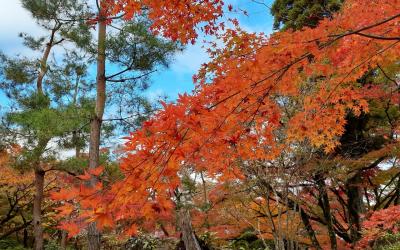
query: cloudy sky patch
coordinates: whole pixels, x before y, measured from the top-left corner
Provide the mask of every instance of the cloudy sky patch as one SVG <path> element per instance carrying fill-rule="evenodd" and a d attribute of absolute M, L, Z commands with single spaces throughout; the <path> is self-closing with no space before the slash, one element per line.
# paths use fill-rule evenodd
<path fill-rule="evenodd" d="M 161 69 L 152 76 L 153 85 L 147 90 L 146 95 L 153 100 L 160 94 L 169 96 L 170 100 L 174 100 L 179 94 L 185 92 L 190 93 L 193 88 L 192 77 L 197 71 L 203 62 L 207 62 L 208 58 L 200 38 L 199 42 L 194 45 L 187 45 L 183 52 L 177 53 L 173 59 L 170 66 L 165 69 Z M 37 36 L 43 34 L 43 30 L 35 22 L 28 11 L 23 9 L 19 0 L 0 0 L 1 7 L 0 10 L 0 51 L 4 52 L 9 55 L 32 55 L 32 51 L 22 45 L 22 39 L 18 37 L 18 33 L 25 32 Z M 272 27 L 273 19 L 269 12 L 269 10 L 265 5 L 261 4 L 262 0 L 252 1 L 254 0 L 226 0 L 225 5 L 231 4 L 238 9 L 247 11 L 248 16 L 243 15 L 242 12 L 236 13 L 227 13 L 224 19 L 231 18 L 238 18 L 243 28 L 250 32 L 264 32 L 268 34 L 272 32 Z M 270 6 L 273 0 L 265 0 L 265 4 Z"/>

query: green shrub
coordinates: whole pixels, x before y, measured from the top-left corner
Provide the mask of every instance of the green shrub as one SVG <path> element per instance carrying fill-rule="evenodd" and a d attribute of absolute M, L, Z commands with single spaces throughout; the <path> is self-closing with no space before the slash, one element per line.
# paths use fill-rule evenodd
<path fill-rule="evenodd" d="M 380 250 L 400 250 L 400 234 L 393 234 L 389 233 L 384 236 L 380 238 L 375 243 L 373 249 Z"/>
<path fill-rule="evenodd" d="M 9 239 L 3 239 L 5 240 L 0 240 L 0 249 L 3 250 L 25 250 L 25 249 L 20 243 L 15 240 Z"/>

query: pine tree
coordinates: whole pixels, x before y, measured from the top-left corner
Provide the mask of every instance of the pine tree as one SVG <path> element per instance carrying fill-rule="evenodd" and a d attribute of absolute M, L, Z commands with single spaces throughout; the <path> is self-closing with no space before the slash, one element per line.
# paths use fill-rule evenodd
<path fill-rule="evenodd" d="M 93 38 L 91 32 L 94 11 L 83 1 L 76 0 L 64 1 L 48 1 L 24 0 L 23 5 L 48 33 L 48 37 L 35 38 L 27 34 L 21 34 L 25 45 L 40 54 L 40 59 L 29 57 L 0 55 L 1 63 L 1 86 L 12 104 L 12 109 L 4 111 L 2 129 L 2 144 L 19 143 L 23 146 L 23 152 L 15 163 L 16 167 L 35 170 L 36 193 L 33 208 L 33 219 L 35 242 L 35 249 L 43 249 L 42 205 L 44 197 L 43 191 L 46 172 L 56 170 L 78 173 L 82 171 L 80 161 L 87 162 L 90 168 L 99 166 L 100 145 L 105 138 L 119 133 L 127 126 L 139 126 L 140 121 L 153 112 L 152 104 L 139 93 L 149 85 L 150 74 L 161 65 L 166 66 L 173 53 L 178 49 L 176 44 L 157 38 L 149 32 L 149 22 L 144 18 L 136 22 L 114 21 L 114 30 L 108 34 L 101 32 L 99 41 Z M 100 69 L 97 80 L 103 88 L 97 96 L 93 91 L 94 83 L 90 69 L 95 56 L 99 57 L 97 65 Z M 65 160 L 60 157 L 60 150 L 75 148 L 75 157 Z M 102 127 L 104 109 L 108 106 L 109 118 Z M 89 145 L 89 162 L 81 157 Z M 46 167 L 50 163 L 54 165 L 54 161 L 59 162 L 51 168 Z M 109 65 L 110 70 L 106 72 L 105 63 Z"/>
<path fill-rule="evenodd" d="M 289 29 L 298 30 L 305 26 L 310 27 L 316 27 L 319 21 L 325 18 L 332 18 L 333 14 L 339 10 L 342 4 L 343 0 L 319 0 L 315 1 L 311 0 L 275 0 L 271 8 L 271 13 L 274 17 L 274 29 L 282 29 L 284 30 Z"/>

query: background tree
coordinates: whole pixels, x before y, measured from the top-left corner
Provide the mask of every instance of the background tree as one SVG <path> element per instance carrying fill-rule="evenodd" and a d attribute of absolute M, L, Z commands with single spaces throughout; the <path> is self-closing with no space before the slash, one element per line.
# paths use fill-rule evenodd
<path fill-rule="evenodd" d="M 241 238 L 236 243 L 245 246 L 259 236 L 264 247 L 267 241 L 277 249 L 294 249 L 305 246 L 335 249 L 355 248 L 358 244 L 378 246 L 386 234 L 394 234 L 398 229 L 395 223 L 389 223 L 385 229 L 382 224 L 388 221 L 387 211 L 396 215 L 399 200 L 398 175 L 398 108 L 399 102 L 398 79 L 399 36 L 397 2 L 392 0 L 373 1 L 366 5 L 363 0 L 347 0 L 334 17 L 320 20 L 317 26 L 276 32 L 270 36 L 243 31 L 235 20 L 231 20 L 233 28 L 224 30 L 224 23 L 214 26 L 219 15 L 219 2 L 187 1 L 180 3 L 145 1 L 140 2 L 122 1 L 101 2 L 98 6 L 99 15 L 93 19 L 98 25 L 99 38 L 85 48 L 97 61 L 98 70 L 96 99 L 97 105 L 93 101 L 88 121 L 92 123 L 91 154 L 97 165 L 70 179 L 67 185 L 52 195 L 55 200 L 60 200 L 59 215 L 70 219 L 59 227 L 76 235 L 81 229 L 89 227 L 89 248 L 100 248 L 99 230 L 132 236 L 140 232 L 155 233 L 173 231 L 161 227 L 179 221 L 185 241 L 196 242 L 193 230 L 230 235 Z M 135 84 L 136 80 L 143 80 L 149 72 L 131 71 L 132 59 L 120 58 L 113 62 L 127 66 L 120 71 L 106 72 L 105 63 L 115 59 L 107 47 L 117 51 L 124 46 L 118 43 L 122 38 L 136 39 L 125 34 L 112 47 L 113 40 L 107 37 L 107 30 L 125 31 L 113 22 L 121 11 L 126 19 L 143 15 L 150 21 L 144 30 L 158 31 L 183 43 L 195 40 L 198 21 L 209 21 L 203 29 L 208 33 L 216 32 L 223 45 L 212 42 L 209 51 L 211 61 L 203 65 L 196 77 L 196 88 L 192 95 L 181 95 L 176 103 L 162 103 L 162 108 L 128 136 L 120 162 L 120 176 L 111 180 L 99 161 L 103 122 L 119 121 L 128 124 L 131 116 L 123 117 L 122 112 L 115 112 L 116 103 L 107 102 L 106 93 L 124 93 L 111 85 L 115 83 Z M 151 108 L 144 102 L 137 102 L 145 105 L 137 110 L 139 118 Z M 27 119 L 18 113 L 10 116 L 9 122 Z M 212 216 L 223 219 L 220 225 L 209 220 Z M 104 115 L 107 111 L 119 115 L 109 118 Z M 245 240 L 240 235 L 247 232 L 252 234 Z M 197 175 L 202 177 L 200 182 L 191 180 Z M 367 236 L 368 242 L 360 240 L 363 233 Z M 241 221 L 233 227 L 231 221 Z M 181 27 L 183 19 L 188 26 Z M 181 213 L 180 220 L 174 220 Z"/>
<path fill-rule="evenodd" d="M 144 22 L 132 23 L 126 23 L 122 22 L 123 27 L 110 26 L 115 28 L 119 33 L 111 38 L 107 36 L 107 24 L 113 19 L 117 19 L 122 17 L 114 17 L 110 16 L 110 5 L 105 1 L 96 1 L 98 10 L 98 24 L 97 47 L 95 51 L 97 69 L 95 106 L 93 114 L 90 120 L 89 163 L 89 168 L 94 169 L 99 166 L 99 154 L 101 138 L 101 131 L 104 113 L 106 109 L 108 96 L 110 101 L 120 105 L 118 109 L 120 118 L 112 118 L 129 124 L 129 118 L 137 119 L 144 116 L 140 113 L 151 111 L 149 104 L 143 99 L 134 94 L 134 89 L 141 88 L 147 88 L 144 79 L 160 64 L 167 64 L 167 58 L 178 48 L 174 44 L 154 37 L 148 33 L 149 23 Z M 89 249 L 100 249 L 100 236 L 95 223 L 89 224 L 88 235 Z M 116 65 L 118 68 L 123 67 L 121 71 L 107 75 L 106 66 L 107 62 Z M 122 86 L 112 86 L 113 91 L 107 91 L 107 83 L 121 84 Z M 91 185 L 95 185 L 96 181 L 96 177 L 94 175 L 91 181 Z M 132 109 L 125 109 L 126 105 L 130 105 Z M 142 80 L 142 83 L 138 86 L 138 80 Z M 121 117 L 127 113 L 128 117 Z M 141 71 L 139 75 L 134 74 Z M 107 68 L 112 66 L 107 64 Z"/>
<path fill-rule="evenodd" d="M 27 46 L 43 54 L 38 70 L 36 70 L 36 59 L 26 58 L 13 58 L 2 55 L 2 86 L 14 107 L 3 115 L 3 143 L 21 141 L 24 149 L 16 164 L 26 167 L 32 165 L 36 170 L 36 201 L 33 206 L 36 249 L 43 249 L 43 230 L 41 224 L 41 210 L 43 198 L 43 186 L 46 172 L 52 170 L 65 170 L 72 173 L 79 173 L 86 160 L 82 153 L 87 147 L 90 120 L 94 107 L 92 83 L 88 66 L 97 52 L 94 46 L 95 41 L 91 38 L 89 19 L 93 18 L 88 5 L 78 1 L 52 1 L 23 1 L 24 7 L 28 9 L 41 25 L 49 31 L 48 41 L 45 37 L 37 39 L 26 34 L 22 35 Z M 111 124 L 102 127 L 105 136 L 112 135 L 112 131 L 118 133 L 123 126 L 114 125 L 138 124 L 137 120 L 143 119 L 152 109 L 151 104 L 137 92 L 147 87 L 150 73 L 154 71 L 157 65 L 166 65 L 170 57 L 177 47 L 175 44 L 153 37 L 148 31 L 149 24 L 144 18 L 137 22 L 114 22 L 115 32 L 107 38 L 109 46 L 106 51 L 111 70 L 109 75 L 105 76 L 107 81 L 112 82 L 114 86 L 109 86 L 112 106 L 110 112 L 119 115 L 111 116 L 108 120 Z M 62 162 L 60 151 L 71 148 L 75 149 L 75 157 Z M 58 45 L 66 45 L 66 52 L 52 50 Z M 54 159 L 59 160 L 55 165 Z"/>
<path fill-rule="evenodd" d="M 350 114 L 360 118 L 374 106 L 368 103 L 387 97 L 397 86 L 396 82 L 378 84 L 377 89 L 359 82 L 370 69 L 380 66 L 384 68 L 397 62 L 398 54 L 396 49 L 398 37 L 395 20 L 399 16 L 394 10 L 392 1 L 373 2 L 365 7 L 363 1 L 349 0 L 335 19 L 323 19 L 315 29 L 306 28 L 296 32 L 277 32 L 267 39 L 262 35 L 248 33 L 241 30 L 227 30 L 222 37 L 225 45 L 209 52 L 213 60 L 203 67 L 198 76 L 198 84 L 194 96 L 182 95 L 176 104 L 167 104 L 139 130 L 131 135 L 126 146 L 127 156 L 122 160 L 121 167 L 126 177 L 104 193 L 113 195 L 113 199 L 105 198 L 105 194 L 98 196 L 91 206 L 107 205 L 98 221 L 104 225 L 112 218 L 129 218 L 138 223 L 130 227 L 126 225 L 128 235 L 145 218 L 149 221 L 154 219 L 154 214 L 164 215 L 172 210 L 173 191 L 181 185 L 179 171 L 190 166 L 199 172 L 204 171 L 218 182 L 234 181 L 240 184 L 250 177 L 260 182 L 259 189 L 263 188 L 267 201 L 274 198 L 276 207 L 283 213 L 288 208 L 299 213 L 310 240 L 316 249 L 328 246 L 332 248 L 346 247 L 338 241 L 337 236 L 354 245 L 358 236 L 353 232 L 358 232 L 356 218 L 351 218 L 352 201 L 344 208 L 346 215 L 340 222 L 334 221 L 338 203 L 332 199 L 331 178 L 326 169 L 336 169 L 338 165 L 326 165 L 322 159 L 339 156 L 341 138 L 348 134 L 361 137 L 348 126 Z M 361 188 L 354 183 L 347 183 L 353 175 L 345 176 L 344 192 L 347 196 Z M 382 133 L 386 125 L 379 128 L 372 128 L 370 136 L 386 137 Z M 380 144 L 373 144 L 379 148 L 362 152 L 381 153 L 390 148 L 388 143 L 379 149 Z M 319 243 L 321 237 L 314 228 L 322 225 L 328 237 Z M 258 178 L 260 172 L 252 171 L 252 162 L 260 163 L 256 170 L 266 172 L 266 177 Z M 283 248 L 282 231 L 276 230 L 279 249 Z M 132 215 L 126 207 L 140 207 L 141 213 Z M 298 179 L 291 180 L 292 171 L 298 171 Z M 363 12 L 355 11 L 362 6 L 369 9 Z M 350 231 L 340 232 L 346 223 Z M 78 191 L 73 196 L 85 200 Z M 311 173 L 311 179 L 305 180 L 305 173 Z M 378 35 L 383 29 L 388 32 L 382 37 Z M 363 163 L 366 169 L 374 162 Z M 373 89 L 374 95 L 367 89 Z M 367 138 L 367 132 L 361 138 Z M 316 213 L 319 217 L 310 217 Z"/>
<path fill-rule="evenodd" d="M 62 107 L 53 105 L 52 100 L 51 86 L 55 80 L 50 78 L 46 79 L 46 75 L 51 68 L 50 55 L 55 47 L 69 41 L 79 45 L 90 37 L 89 29 L 83 25 L 83 21 L 78 22 L 73 20 L 86 18 L 86 11 L 87 7 L 84 3 L 77 1 L 32 1 L 28 0 L 22 2 L 24 8 L 28 10 L 37 21 L 48 33 L 47 37 L 34 38 L 26 34 L 22 34 L 26 46 L 40 53 L 41 59 L 19 58 L 12 59 L 2 55 L 2 87 L 17 109 L 9 111 L 4 117 L 6 121 L 6 131 L 18 141 L 23 140 L 24 150 L 19 160 L 19 165 L 35 169 L 35 198 L 33 202 L 33 223 L 35 239 L 35 249 L 43 249 L 42 206 L 45 175 L 45 164 L 53 157 L 47 153 L 49 143 L 52 139 L 63 135 L 72 125 L 65 119 L 60 119 L 64 113 Z"/>
<path fill-rule="evenodd" d="M 275 0 L 271 8 L 271 13 L 274 17 L 274 28 L 284 30 L 289 29 L 298 30 L 304 27 L 315 27 L 318 25 L 319 21 L 325 18 L 332 18 L 334 13 L 338 11 L 342 4 L 343 0 L 319 0 L 315 1 L 303 0 Z"/>

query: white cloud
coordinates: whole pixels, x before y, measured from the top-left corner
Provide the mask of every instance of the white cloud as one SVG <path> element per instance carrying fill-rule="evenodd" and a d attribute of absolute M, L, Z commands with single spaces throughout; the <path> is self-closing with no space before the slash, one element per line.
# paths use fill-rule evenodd
<path fill-rule="evenodd" d="M 183 52 L 180 53 L 175 56 L 173 63 L 171 66 L 171 70 L 178 73 L 183 72 L 192 72 L 194 73 L 200 68 L 201 64 L 202 64 L 208 61 L 208 56 L 204 49 L 202 48 L 202 44 L 199 42 L 194 45 L 187 45 Z"/>
<path fill-rule="evenodd" d="M 18 54 L 31 56 L 33 52 L 23 46 L 22 41 L 17 35 L 21 32 L 25 32 L 34 35 L 46 34 L 42 28 L 36 24 L 28 11 L 22 8 L 20 0 L 0 0 L 0 50 L 10 55 Z M 202 64 L 210 60 L 202 45 L 203 34 L 199 34 L 199 39 L 195 45 L 187 45 L 184 51 L 176 55 L 170 66 L 166 71 L 169 76 L 173 75 L 173 80 L 180 83 L 174 93 L 181 87 L 188 89 L 187 84 L 191 84 L 189 77 L 197 72 Z M 258 32 L 264 31 L 270 34 L 272 25 L 270 16 L 267 9 L 263 6 L 247 0 L 227 0 L 226 5 L 231 4 L 242 9 L 247 9 L 249 12 L 249 18 L 238 13 L 228 13 L 224 20 L 228 17 L 238 17 L 243 28 L 251 32 L 255 31 Z M 172 87 L 160 88 L 157 85 L 156 90 L 147 92 L 148 98 L 156 99 L 161 95 L 168 94 L 169 96 Z M 265 0 L 267 4 L 271 4 L 272 0 Z M 54 53 L 57 54 L 61 48 L 57 48 Z M 166 79 L 156 79 L 159 82 Z M 162 78 L 166 74 L 161 74 L 160 77 Z"/>
<path fill-rule="evenodd" d="M 225 0 L 225 5 L 231 4 L 237 8 L 248 11 L 249 16 L 246 16 L 241 13 L 231 13 L 227 12 L 225 18 L 229 17 L 232 18 L 238 17 L 241 27 L 248 32 L 263 32 L 266 34 L 272 33 L 272 19 L 268 9 L 264 5 L 246 0 Z M 187 45 L 186 49 L 180 54 L 176 55 L 171 69 L 174 72 L 178 74 L 186 73 L 195 74 L 199 69 L 202 64 L 209 61 L 208 55 L 202 47 L 203 43 L 201 42 L 203 34 L 199 34 L 200 38 L 195 45 Z M 270 5 L 272 4 L 272 0 L 266 0 L 264 4 Z M 231 27 L 231 23 L 226 23 L 227 27 Z"/>
<path fill-rule="evenodd" d="M 18 36 L 19 33 L 24 32 L 28 33 L 32 35 L 39 35 L 44 33 L 40 26 L 36 24 L 28 11 L 23 8 L 21 2 L 18 0 L 0 0 L 0 35 L 0 50 L 10 55 L 19 53 L 20 54 L 25 53 L 27 49 L 23 47 L 22 40 Z"/>
<path fill-rule="evenodd" d="M 146 96 L 150 101 L 155 102 L 161 98 L 162 98 L 167 95 L 166 94 L 163 89 L 158 88 L 156 89 L 147 91 L 145 94 Z"/>

